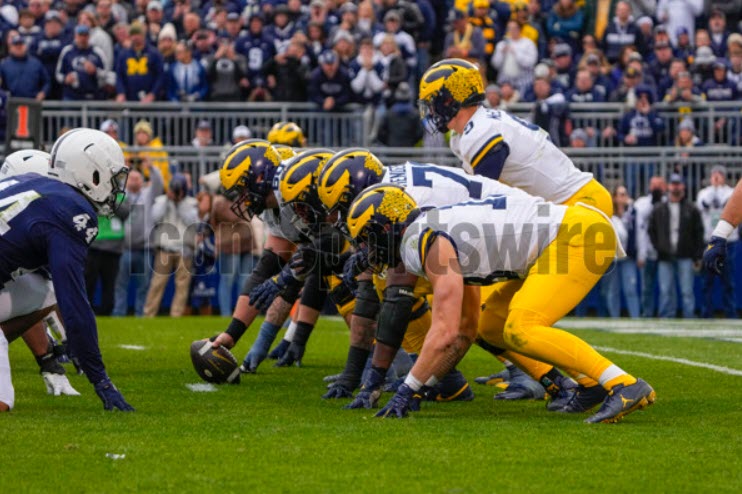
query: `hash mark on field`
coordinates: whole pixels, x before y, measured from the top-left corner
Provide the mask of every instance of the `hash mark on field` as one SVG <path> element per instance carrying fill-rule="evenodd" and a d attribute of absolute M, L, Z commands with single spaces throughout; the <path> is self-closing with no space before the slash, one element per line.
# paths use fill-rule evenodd
<path fill-rule="evenodd" d="M 687 359 L 632 351 L 600 346 L 594 346 L 594 348 L 602 352 L 611 352 L 625 355 L 636 356 L 656 360 L 667 361 L 684 365 L 703 368 L 734 376 L 742 376 L 742 370 L 701 362 L 692 361 Z"/>
<path fill-rule="evenodd" d="M 129 350 L 140 351 L 146 350 L 146 347 L 139 345 L 134 345 L 122 344 L 117 346 L 120 348 Z"/>
<path fill-rule="evenodd" d="M 216 392 L 217 388 L 213 384 L 207 383 L 195 383 L 191 384 L 185 384 L 186 387 L 193 392 Z"/>

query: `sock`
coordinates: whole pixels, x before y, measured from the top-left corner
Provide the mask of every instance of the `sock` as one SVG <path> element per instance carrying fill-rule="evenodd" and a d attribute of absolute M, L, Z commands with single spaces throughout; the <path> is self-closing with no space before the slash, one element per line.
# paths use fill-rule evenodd
<path fill-rule="evenodd" d="M 240 339 L 247 329 L 247 325 L 238 319 L 233 318 L 225 332 L 230 335 L 233 339 L 235 343 Z"/>
<path fill-rule="evenodd" d="M 370 350 L 354 346 L 350 346 L 344 369 L 339 380 L 342 380 L 345 387 L 352 390 L 358 387 L 362 377 L 366 362 L 370 354 Z"/>
<path fill-rule="evenodd" d="M 621 384 L 625 386 L 628 386 L 636 383 L 636 378 L 628 374 L 616 365 L 611 364 L 608 368 L 603 371 L 600 376 L 599 382 L 606 390 L 610 390 L 617 385 Z"/>
<path fill-rule="evenodd" d="M 295 321 L 291 320 L 289 324 L 288 328 L 285 334 L 284 335 L 283 339 L 290 342 L 293 340 L 293 336 L 295 333 L 297 328 L 297 324 Z"/>
<path fill-rule="evenodd" d="M 310 323 L 302 322 L 297 322 L 296 325 L 296 329 L 293 335 L 292 342 L 294 344 L 302 346 L 305 346 L 314 328 L 314 324 Z"/>
<path fill-rule="evenodd" d="M 540 378 L 539 382 L 544 388 L 551 396 L 556 396 L 560 390 L 560 386 L 557 384 L 563 376 L 556 368 L 552 368 L 552 369 Z"/>
<path fill-rule="evenodd" d="M 245 360 L 250 360 L 250 365 L 255 366 L 265 359 L 272 344 L 281 326 L 265 321 L 262 324 L 257 338 L 253 344 Z"/>

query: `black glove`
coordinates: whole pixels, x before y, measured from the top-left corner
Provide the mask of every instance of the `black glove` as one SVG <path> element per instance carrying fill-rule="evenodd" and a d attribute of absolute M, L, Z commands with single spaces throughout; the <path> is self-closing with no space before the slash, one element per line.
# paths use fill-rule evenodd
<path fill-rule="evenodd" d="M 343 267 L 342 280 L 345 285 L 354 293 L 357 292 L 358 284 L 355 278 L 360 274 L 366 271 L 369 266 L 367 255 L 364 250 L 359 250 L 348 258 Z"/>
<path fill-rule="evenodd" d="M 298 367 L 301 367 L 301 360 L 303 357 L 306 347 L 305 345 L 297 344 L 299 343 L 292 342 L 282 357 L 278 361 L 273 367 L 283 367 L 290 366 L 294 364 Z"/>
<path fill-rule="evenodd" d="M 134 411 L 134 409 L 131 405 L 127 403 L 123 396 L 111 381 L 111 380 L 107 378 L 93 386 L 95 391 L 103 403 L 104 409 L 109 410 Z"/>
<path fill-rule="evenodd" d="M 725 264 L 727 255 L 727 240 L 723 238 L 715 236 L 712 236 L 703 255 L 703 266 L 708 271 L 720 276 Z"/>

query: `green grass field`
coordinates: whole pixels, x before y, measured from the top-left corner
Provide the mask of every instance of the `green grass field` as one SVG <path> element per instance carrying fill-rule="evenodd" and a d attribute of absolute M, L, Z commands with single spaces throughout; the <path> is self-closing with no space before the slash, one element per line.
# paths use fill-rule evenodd
<path fill-rule="evenodd" d="M 405 420 L 375 420 L 371 411 L 345 411 L 342 401 L 323 401 L 323 376 L 340 371 L 347 351 L 347 332 L 339 322 L 323 319 L 311 338 L 303 368 L 276 369 L 267 360 L 256 375 L 244 376 L 240 385 L 219 387 L 217 392 L 195 393 L 185 386 L 199 381 L 191 366 L 188 350 L 191 340 L 211 335 L 225 326 L 226 319 L 211 318 L 159 319 L 100 319 L 100 343 L 110 376 L 137 410 L 134 414 L 106 413 L 85 378 L 70 376 L 82 397 L 47 397 L 35 362 L 21 342 L 13 343 L 10 354 L 17 397 L 15 411 L 0 416 L 0 493 L 53 492 L 388 492 L 552 492 L 715 492 L 742 492 L 742 377 L 670 361 L 606 352 L 616 363 L 653 384 L 659 401 L 646 411 L 633 414 L 617 425 L 586 425 L 580 416 L 547 413 L 542 402 L 494 402 L 494 389 L 473 384 L 477 397 L 472 403 L 424 404 L 422 411 Z M 594 345 L 742 369 L 742 345 L 713 339 L 581 330 L 577 333 Z M 475 347 L 459 366 L 470 379 L 502 368 L 492 357 Z M 252 331 L 234 350 L 238 360 L 245 356 L 256 331 Z M 119 345 L 142 345 L 144 350 L 123 349 Z M 126 456 L 111 460 L 106 453 Z M 708 328 L 724 328 L 718 322 Z"/>

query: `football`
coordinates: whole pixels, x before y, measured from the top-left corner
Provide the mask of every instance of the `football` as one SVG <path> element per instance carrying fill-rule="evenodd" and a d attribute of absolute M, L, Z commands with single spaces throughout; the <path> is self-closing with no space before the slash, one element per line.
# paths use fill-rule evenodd
<path fill-rule="evenodd" d="M 204 381 L 217 384 L 227 383 L 236 384 L 240 383 L 240 374 L 238 361 L 224 345 L 214 348 L 209 339 L 193 341 L 190 348 L 191 358 L 194 368 L 198 374 Z"/>

